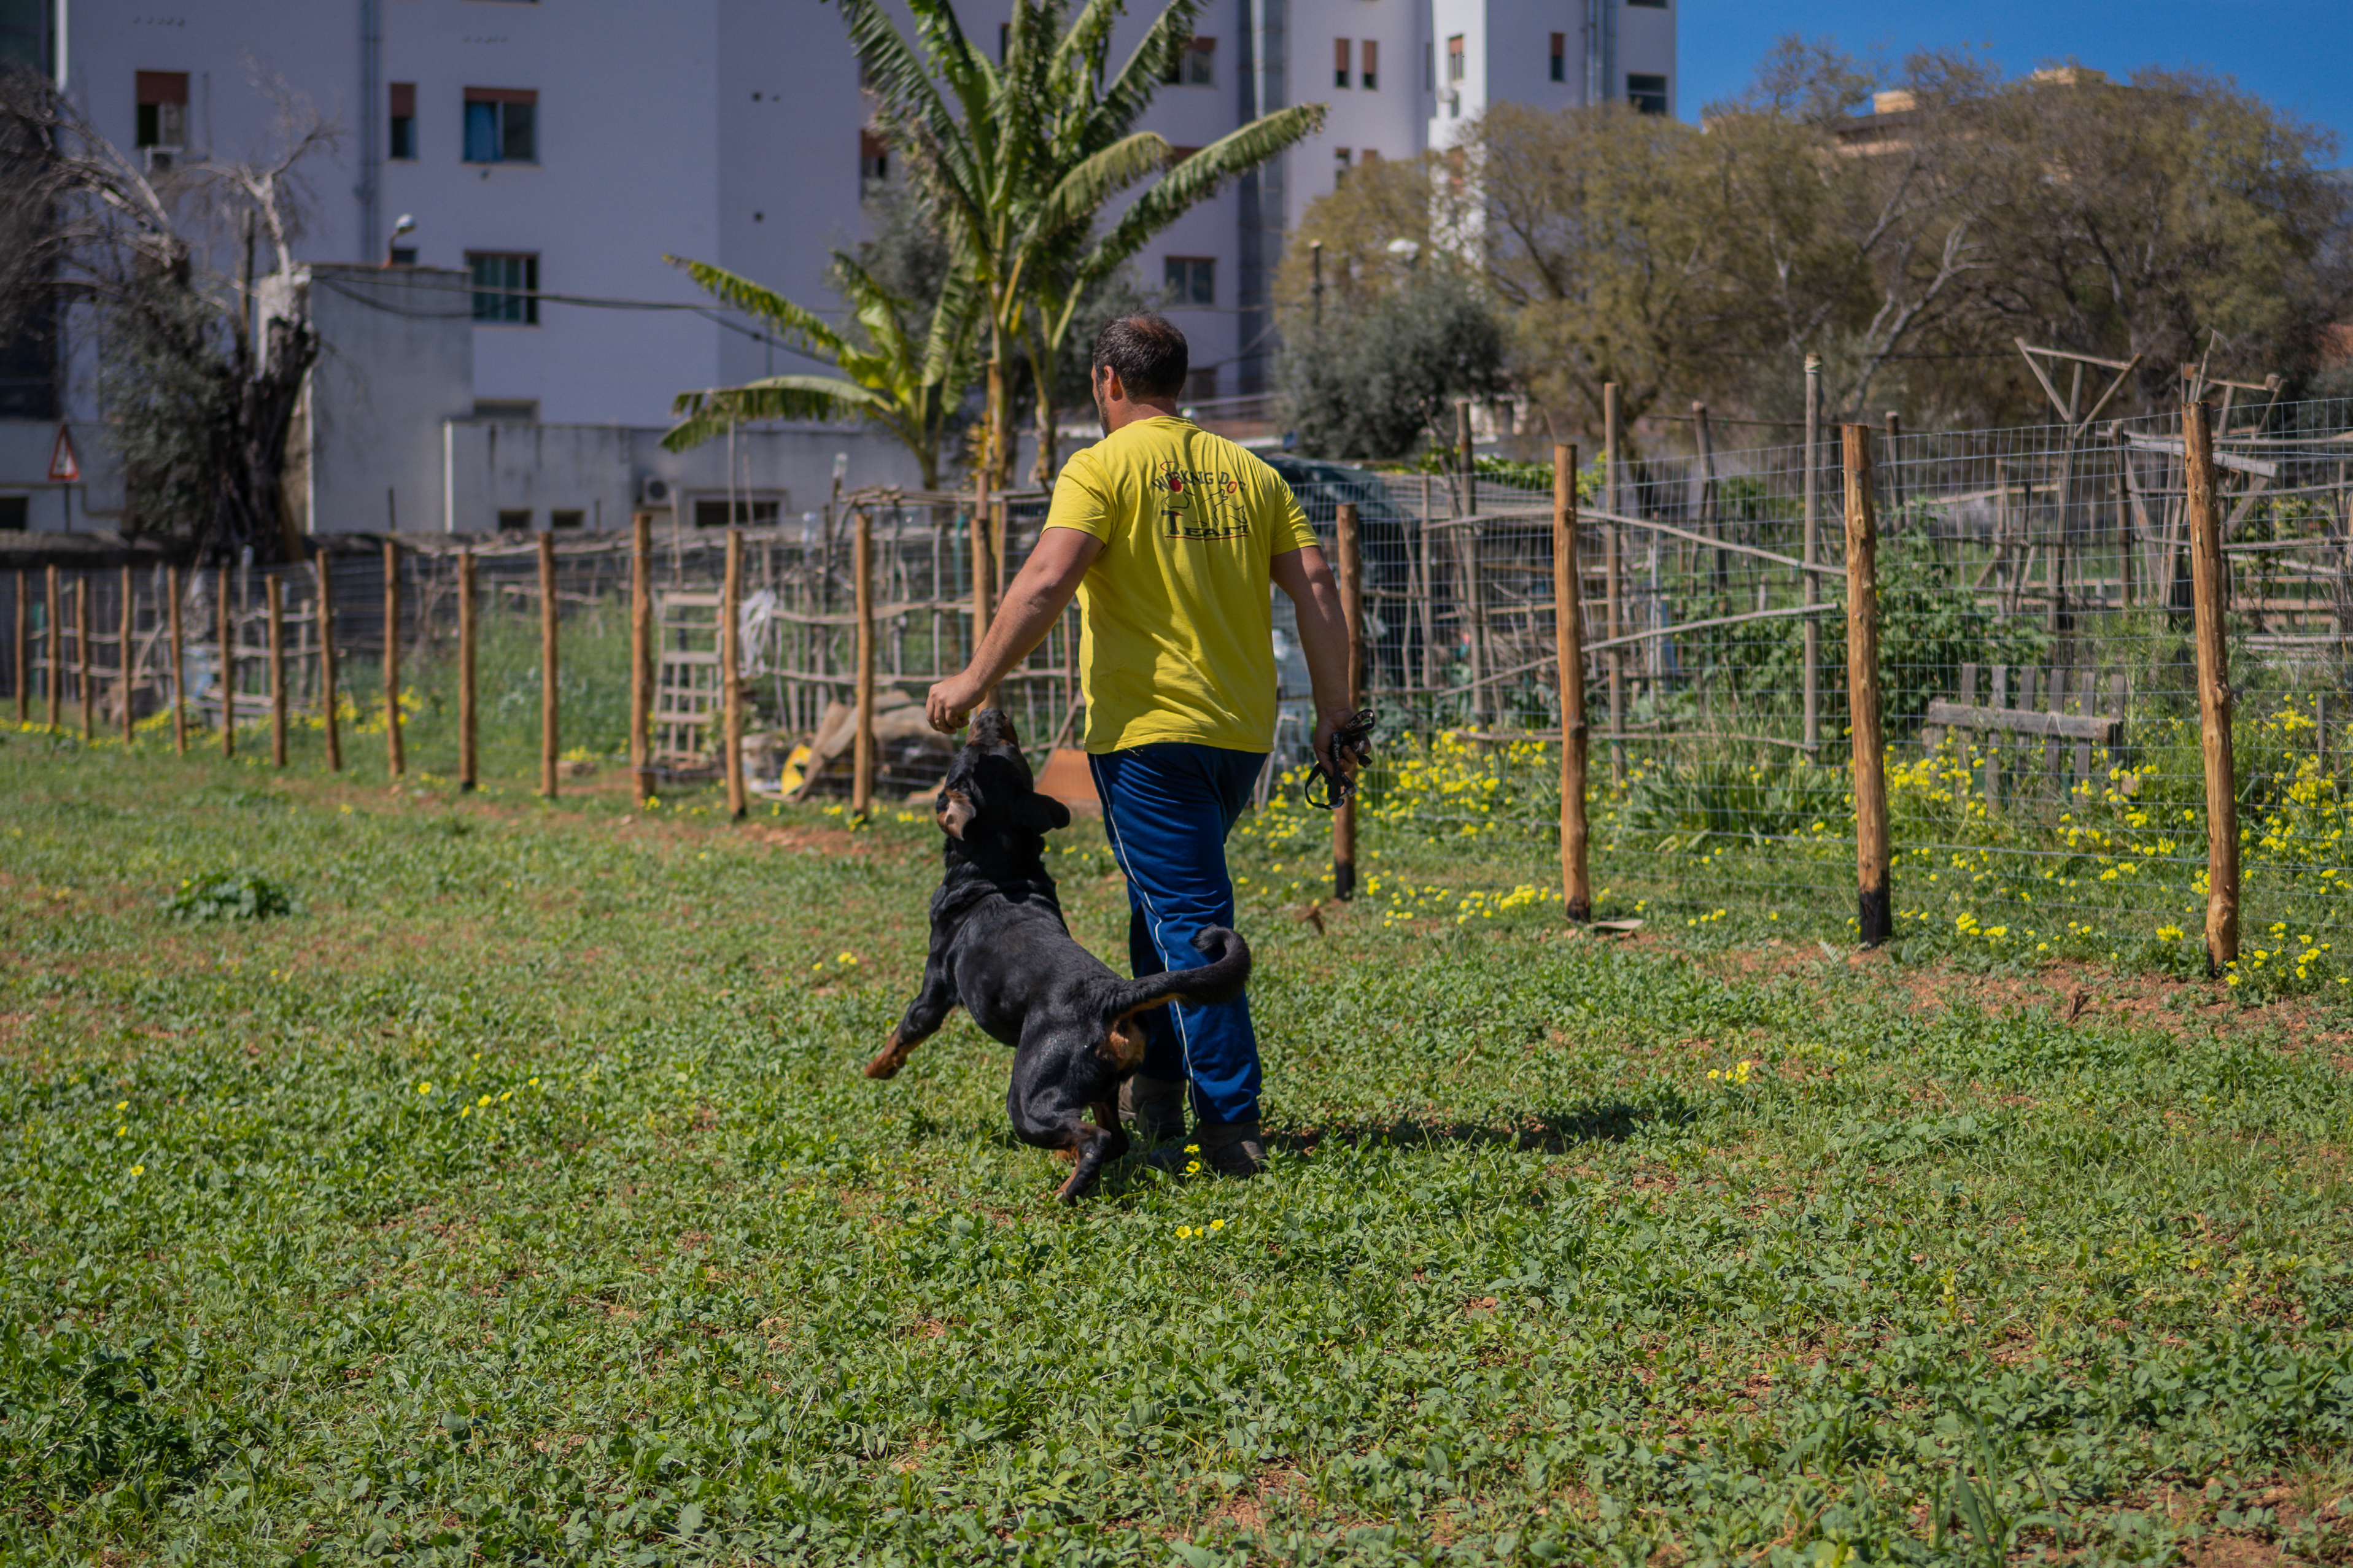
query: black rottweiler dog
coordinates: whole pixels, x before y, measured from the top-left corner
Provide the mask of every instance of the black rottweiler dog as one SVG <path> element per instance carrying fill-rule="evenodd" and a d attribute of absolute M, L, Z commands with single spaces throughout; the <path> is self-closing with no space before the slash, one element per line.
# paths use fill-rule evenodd
<path fill-rule="evenodd" d="M 1216 957 L 1203 966 L 1133 980 L 1121 977 L 1077 943 L 1068 930 L 1042 857 L 1045 833 L 1069 825 L 1070 811 L 1057 800 L 1038 795 L 1008 717 L 994 708 L 978 712 L 935 800 L 935 815 L 945 836 L 944 879 L 930 906 L 930 945 L 921 990 L 864 1074 L 890 1079 L 960 1001 L 987 1035 L 1017 1049 L 1007 1103 L 1016 1134 L 1031 1146 L 1075 1152 L 1077 1166 L 1057 1194 L 1067 1203 L 1085 1193 L 1105 1163 L 1122 1156 L 1131 1144 L 1117 1118 L 1118 1085 L 1142 1063 L 1145 1038 L 1137 1016 L 1172 1002 L 1219 1004 L 1241 994 L 1250 972 L 1250 952 L 1238 933 L 1216 927 L 1200 933 L 1196 947 Z"/>

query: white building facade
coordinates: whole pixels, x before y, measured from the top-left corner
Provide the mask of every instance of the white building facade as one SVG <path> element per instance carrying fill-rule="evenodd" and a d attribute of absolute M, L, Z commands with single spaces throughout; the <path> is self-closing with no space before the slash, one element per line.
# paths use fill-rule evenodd
<path fill-rule="evenodd" d="M 839 13 L 813 0 L 0 0 L 0 51 L 55 76 L 103 134 L 150 162 L 248 155 L 266 142 L 272 108 L 252 78 L 269 72 L 342 122 L 340 145 L 306 171 L 314 200 L 301 254 L 337 276 L 345 322 L 391 309 L 348 269 L 389 262 L 418 269 L 396 293 L 433 318 L 432 395 L 413 396 L 416 365 L 372 363 L 375 348 L 404 335 L 354 327 L 344 343 L 327 334 L 311 438 L 324 468 L 337 441 L 384 447 L 343 465 L 394 494 L 314 493 L 309 528 L 485 531 L 519 512 L 624 523 L 649 476 L 599 468 L 615 492 L 588 506 L 509 505 L 492 484 L 417 479 L 485 439 L 443 426 L 539 425 L 641 433 L 664 426 L 674 394 L 810 365 L 699 293 L 664 255 L 709 260 L 823 310 L 828 258 L 865 233 L 861 192 L 902 174 L 876 137 Z M 1673 0 L 1214 0 L 1176 81 L 1164 88 L 1146 122 L 1179 148 L 1204 145 L 1266 110 L 1312 100 L 1331 105 L 1321 133 L 1178 221 L 1137 262 L 1140 285 L 1174 291 L 1170 311 L 1194 343 L 1196 400 L 1269 389 L 1276 345 L 1268 301 L 1284 233 L 1349 167 L 1444 146 L 1459 123 L 1500 99 L 1558 106 L 1614 98 L 1675 112 Z M 96 388 L 60 376 L 61 407 L 0 422 L 0 527 L 108 526 L 104 436 Z M 760 446 L 760 462 L 817 465 L 737 475 L 741 489 L 794 512 L 822 499 L 838 450 L 851 453 L 849 484 L 913 482 L 885 441 L 835 426 Z M 69 418 L 85 474 L 81 497 L 52 496 L 18 452 L 50 456 L 56 415 Z M 1008 9 L 985 2 L 961 14 L 969 37 L 996 39 Z M 452 385 L 447 316 L 463 316 L 470 384 Z M 1113 58 L 1134 47 L 1152 14 L 1141 5 L 1122 21 Z M 572 440 L 604 453 L 646 451 L 648 441 L 619 435 Z M 84 366 L 88 356 L 68 342 L 63 363 Z"/>

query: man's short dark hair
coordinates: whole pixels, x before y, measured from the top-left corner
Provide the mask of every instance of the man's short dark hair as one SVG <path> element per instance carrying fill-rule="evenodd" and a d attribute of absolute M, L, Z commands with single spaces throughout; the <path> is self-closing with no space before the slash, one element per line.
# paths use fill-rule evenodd
<path fill-rule="evenodd" d="M 1092 349 L 1092 364 L 1096 371 L 1107 364 L 1116 373 L 1130 397 L 1174 397 L 1183 390 L 1188 369 L 1188 347 L 1182 331 L 1157 313 L 1143 312 L 1110 320 L 1097 333 Z"/>

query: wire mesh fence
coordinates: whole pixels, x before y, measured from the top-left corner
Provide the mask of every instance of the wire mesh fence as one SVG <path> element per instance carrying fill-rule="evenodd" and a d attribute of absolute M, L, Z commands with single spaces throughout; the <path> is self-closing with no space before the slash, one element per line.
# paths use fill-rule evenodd
<path fill-rule="evenodd" d="M 2190 572 L 2189 491 L 2179 418 L 2162 416 L 2014 429 L 1877 437 L 1867 475 L 1878 520 L 1878 645 L 1896 928 L 1995 950 L 2100 952 L 2147 958 L 2196 948 L 2208 848 Z M 1688 451 L 1588 462 L 1578 475 L 1577 542 L 1597 914 L 1704 923 L 1734 915 L 1830 929 L 1854 912 L 1855 820 L 1849 734 L 1845 480 L 1835 428 L 1811 443 L 1713 451 L 1700 425 Z M 1361 553 L 1365 688 L 1384 725 L 1360 811 L 1371 860 L 1361 889 L 1393 919 L 1476 915 L 1556 900 L 1560 722 L 1550 475 L 1398 474 L 1277 459 L 1326 544 L 1351 504 Z M 2353 625 L 2353 405 L 2242 404 L 2221 416 L 2215 444 L 2249 965 L 2324 973 L 2346 920 L 2345 724 Z M 923 689 L 970 657 L 981 601 L 1018 571 L 1044 522 L 1047 497 L 868 493 L 797 525 L 743 530 L 736 592 L 745 766 L 754 787 L 786 796 L 849 789 L 861 621 L 874 662 L 875 791 L 886 801 L 929 789 L 948 754 L 921 719 Z M 172 659 L 169 573 L 17 574 L 7 644 L 19 720 L 110 735 L 169 735 L 174 715 L 216 742 L 227 708 L 249 734 L 283 706 L 298 755 L 328 727 L 321 572 L 309 564 L 180 574 L 178 660 Z M 420 772 L 456 771 L 461 541 L 414 540 L 324 554 L 345 748 L 387 740 L 390 689 Z M 718 775 L 727 531 L 662 529 L 651 539 L 653 766 L 665 784 Z M 553 546 L 558 731 L 568 768 L 607 766 L 630 750 L 632 541 L 582 534 Z M 537 633 L 548 599 L 537 541 L 471 545 L 484 776 L 532 777 L 546 679 Z M 1277 599 L 1275 637 L 1282 723 L 1250 833 L 1310 862 L 1323 822 L 1282 780 L 1306 761 L 1310 692 L 1288 605 Z M 999 689 L 1035 752 L 1081 743 L 1085 721 L 1073 610 Z M 860 531 L 871 545 L 866 616 L 857 584 Z"/>

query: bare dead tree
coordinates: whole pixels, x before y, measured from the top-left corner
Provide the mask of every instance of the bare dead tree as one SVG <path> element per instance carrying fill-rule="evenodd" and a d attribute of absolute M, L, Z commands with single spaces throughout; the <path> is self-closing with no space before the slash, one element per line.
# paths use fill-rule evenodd
<path fill-rule="evenodd" d="M 10 175 L 0 191 L 0 323 L 21 322 L 47 311 L 90 321 L 97 331 L 101 395 L 126 476 L 126 531 L 177 540 L 196 558 L 227 559 L 248 548 L 266 560 L 290 548 L 280 497 L 290 422 L 319 346 L 305 290 L 296 286 L 296 246 L 311 200 L 302 165 L 338 139 L 339 127 L 283 82 L 248 61 L 254 87 L 276 110 L 260 146 L 243 160 L 206 159 L 150 174 L 125 156 L 43 77 L 21 70 L 0 71 L 0 158 Z M 256 245 L 266 244 L 280 282 L 256 277 Z M 207 268 L 198 258 L 226 252 L 242 258 L 235 273 Z"/>

